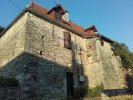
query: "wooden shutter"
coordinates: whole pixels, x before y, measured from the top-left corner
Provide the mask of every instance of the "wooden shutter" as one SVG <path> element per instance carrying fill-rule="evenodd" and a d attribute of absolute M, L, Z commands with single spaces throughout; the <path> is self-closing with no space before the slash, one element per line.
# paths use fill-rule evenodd
<path fill-rule="evenodd" d="M 71 49 L 71 36 L 69 32 L 64 32 L 64 47 L 68 49 Z"/>

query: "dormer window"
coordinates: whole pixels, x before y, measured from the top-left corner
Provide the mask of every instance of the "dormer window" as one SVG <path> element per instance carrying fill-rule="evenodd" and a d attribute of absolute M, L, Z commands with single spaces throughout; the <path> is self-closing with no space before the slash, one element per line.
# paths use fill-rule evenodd
<path fill-rule="evenodd" d="M 62 19 L 62 14 L 59 12 L 55 11 L 55 19 L 59 21 L 63 20 Z"/>

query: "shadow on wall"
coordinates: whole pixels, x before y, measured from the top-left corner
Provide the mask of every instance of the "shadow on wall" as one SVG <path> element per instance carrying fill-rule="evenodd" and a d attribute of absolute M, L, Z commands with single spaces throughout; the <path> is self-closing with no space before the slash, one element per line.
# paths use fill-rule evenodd
<path fill-rule="evenodd" d="M 84 70 L 85 70 L 83 66 L 82 48 L 78 47 L 74 42 L 71 43 L 73 48 L 72 48 L 71 52 L 72 60 L 71 59 L 73 66 L 72 64 L 73 72 L 76 73 L 77 83 L 76 81 L 77 85 L 74 89 L 74 93 L 73 94 L 75 98 L 80 98 L 80 100 L 83 100 L 81 98 L 85 96 L 86 94 L 87 96 L 88 90 L 88 77 L 85 75 Z"/>
<path fill-rule="evenodd" d="M 0 71 L 0 76 L 5 76 L 14 78 L 18 80 L 20 85 L 21 90 L 20 93 L 22 98 L 25 99 L 33 98 L 39 100 L 46 98 L 56 100 L 57 97 L 57 99 L 66 97 L 69 91 L 68 87 L 68 85 L 70 89 L 71 87 L 67 81 L 69 80 L 67 76 L 67 72 L 72 72 L 69 70 L 73 69 L 72 70 L 76 68 L 77 72 L 73 71 L 72 71 L 73 76 L 75 76 L 78 74 L 78 80 L 79 78 L 78 70 L 81 69 L 78 67 L 82 67 L 83 69 L 82 65 L 80 65 L 73 59 L 76 59 L 72 52 L 73 66 L 71 66 L 75 68 L 69 68 L 66 66 L 61 65 L 58 63 L 41 57 L 25 52 L 24 52 L 1 68 Z M 82 86 L 85 84 L 81 82 L 77 84 Z M 73 87 L 72 88 L 74 88 L 75 82 L 72 83 Z M 80 80 L 76 81 L 79 82 L 79 81 Z M 74 89 L 73 90 L 75 93 Z M 77 77 L 73 77 L 75 78 Z M 73 92 L 72 94 L 74 94 Z"/>
<path fill-rule="evenodd" d="M 126 74 L 125 81 L 126 79 L 126 84 L 128 88 L 128 91 L 126 91 L 130 94 L 133 94 L 133 75 L 131 74 Z"/>

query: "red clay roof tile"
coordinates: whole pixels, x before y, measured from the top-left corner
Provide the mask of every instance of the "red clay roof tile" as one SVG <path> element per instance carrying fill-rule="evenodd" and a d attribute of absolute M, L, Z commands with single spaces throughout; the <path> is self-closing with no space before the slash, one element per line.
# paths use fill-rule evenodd
<path fill-rule="evenodd" d="M 87 31 L 87 30 L 92 28 L 96 30 L 94 31 L 97 32 L 96 27 L 94 26 L 90 26 L 89 28 L 85 29 L 82 27 L 70 21 L 69 22 L 64 20 L 63 21 L 63 22 L 65 25 L 69 25 L 72 29 L 80 32 L 80 34 L 81 32 L 83 36 L 87 36 L 88 38 L 89 34 L 91 36 L 97 33 L 91 33 L 90 31 Z M 54 7 L 50 10 L 46 10 L 48 9 L 44 8 L 41 6 L 33 2 L 27 7 L 30 8 L 40 13 L 41 14 L 45 15 L 55 20 L 54 15 L 54 10 L 52 9 L 56 8 Z M 60 5 L 57 6 L 57 7 L 60 6 L 62 10 L 63 9 L 65 11 L 63 7 Z"/>

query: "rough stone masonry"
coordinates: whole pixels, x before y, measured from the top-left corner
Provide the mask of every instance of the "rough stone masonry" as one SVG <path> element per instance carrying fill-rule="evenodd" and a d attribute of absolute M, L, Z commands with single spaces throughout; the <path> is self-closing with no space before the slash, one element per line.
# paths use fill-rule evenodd
<path fill-rule="evenodd" d="M 18 80 L 21 90 L 21 95 L 24 100 L 44 100 L 48 99 L 49 100 L 53 100 L 57 99 L 58 100 L 66 98 L 68 95 L 72 95 L 75 88 L 82 86 L 87 86 L 90 88 L 95 87 L 102 84 L 104 87 L 104 89 L 122 89 L 125 87 L 124 72 L 121 66 L 122 66 L 120 58 L 113 55 L 113 52 L 110 45 L 110 41 L 112 41 L 107 38 L 102 36 L 97 36 L 98 34 L 94 32 L 94 28 L 90 28 L 88 32 L 93 31 L 93 34 L 87 33 L 88 38 L 84 36 L 78 27 L 77 30 L 72 29 L 71 21 L 65 20 L 66 16 L 66 12 L 63 12 L 64 8 L 60 5 L 55 7 L 46 13 L 42 14 L 41 12 L 43 8 L 39 5 L 35 3 L 31 3 L 7 28 L 2 34 L 0 40 L 0 76 L 12 77 Z M 71 48 L 64 47 L 64 32 L 70 33 L 69 34 Z M 55 13 L 56 17 L 58 14 L 57 12 L 60 12 L 58 17 L 58 19 L 53 19 Z M 62 18 L 64 17 L 63 21 L 59 19 L 60 14 L 62 14 Z M 67 24 L 63 23 L 64 20 Z"/>

